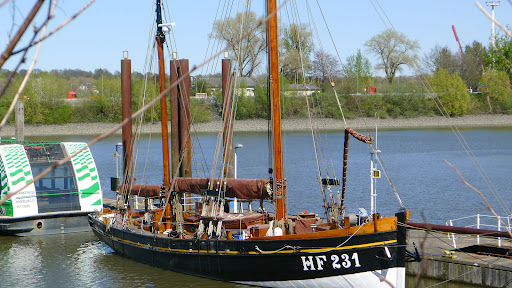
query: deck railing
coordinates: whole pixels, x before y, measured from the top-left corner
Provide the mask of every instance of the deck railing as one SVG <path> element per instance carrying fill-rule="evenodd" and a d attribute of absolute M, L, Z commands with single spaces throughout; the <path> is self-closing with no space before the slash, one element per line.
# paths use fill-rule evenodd
<path fill-rule="evenodd" d="M 504 217 L 500 216 L 476 214 L 474 215 L 453 219 L 446 221 L 446 225 L 451 226 L 457 226 L 461 227 L 481 229 L 501 231 L 506 231 L 507 226 L 510 232 L 512 222 L 511 224 L 512 215 Z M 449 233 L 448 236 L 453 242 L 454 248 L 457 248 L 456 243 L 456 238 L 454 233 Z M 485 238 L 492 239 L 497 239 L 498 244 L 501 248 L 502 241 L 502 237 L 494 237 L 484 236 Z M 477 244 L 480 244 L 480 240 L 481 236 L 477 234 Z M 471 224 L 475 221 L 472 219 L 476 219 L 476 224 Z"/>

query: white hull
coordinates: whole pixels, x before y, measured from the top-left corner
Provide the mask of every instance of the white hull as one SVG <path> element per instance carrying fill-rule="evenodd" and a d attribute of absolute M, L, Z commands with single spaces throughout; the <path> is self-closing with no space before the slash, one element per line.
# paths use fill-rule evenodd
<path fill-rule="evenodd" d="M 58 234 L 62 234 L 91 231 L 88 221 L 88 214 L 92 213 L 92 211 L 62 211 L 64 212 L 43 213 L 36 215 L 24 217 L 0 217 L 0 235 L 30 236 L 34 236 Z"/>
<path fill-rule="evenodd" d="M 256 286 L 269 287 L 322 287 L 343 288 L 366 287 L 386 287 L 405 288 L 405 268 L 401 267 L 388 269 L 347 275 L 305 280 L 279 281 L 261 282 L 235 282 L 237 283 Z"/>

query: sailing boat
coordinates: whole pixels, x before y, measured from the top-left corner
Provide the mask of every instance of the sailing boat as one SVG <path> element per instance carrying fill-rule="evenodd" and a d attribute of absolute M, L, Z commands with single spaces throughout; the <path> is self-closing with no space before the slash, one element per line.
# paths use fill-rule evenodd
<path fill-rule="evenodd" d="M 188 178 L 188 168 L 176 173 L 171 182 L 166 139 L 164 139 L 164 181 L 162 185 L 143 185 L 126 182 L 120 187 L 121 203 L 117 209 L 91 215 L 89 219 L 93 232 L 119 255 L 150 265 L 174 271 L 213 279 L 257 286 L 278 287 L 405 287 L 405 256 L 406 234 L 405 225 L 407 211 L 403 210 L 393 216 L 383 217 L 378 213 L 352 218 L 342 212 L 343 205 L 324 207 L 331 212 L 327 219 L 317 219 L 316 214 L 306 213 L 288 215 L 286 209 L 286 180 L 284 176 L 281 136 L 276 1 L 269 0 L 267 6 L 269 18 L 268 24 L 270 91 L 272 102 L 272 166 L 270 179 Z M 230 197 L 249 200 L 269 200 L 275 205 L 273 214 L 262 210 L 258 212 L 231 213 L 225 212 L 226 203 Z M 128 195 L 145 197 L 145 210 L 132 210 Z M 366 143 L 371 143 L 373 139 L 346 128 L 346 152 L 350 135 Z M 167 136 L 166 107 L 162 106 L 162 138 Z M 187 193 L 200 195 L 193 209 L 189 209 Z M 182 164 L 187 147 L 186 142 L 176 154 L 181 157 L 172 160 Z M 338 179 L 320 179 L 322 187 L 340 184 Z M 157 29 L 158 54 L 163 56 L 162 49 L 163 34 Z M 160 0 L 157 0 L 157 27 L 161 29 Z M 179 139 L 173 141 L 173 150 L 180 146 Z M 160 74 L 163 78 L 163 61 L 160 57 Z"/>

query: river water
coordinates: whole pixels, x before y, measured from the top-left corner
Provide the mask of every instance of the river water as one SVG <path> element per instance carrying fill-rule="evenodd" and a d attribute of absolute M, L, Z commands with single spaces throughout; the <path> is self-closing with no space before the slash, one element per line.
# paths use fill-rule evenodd
<path fill-rule="evenodd" d="M 385 169 L 380 164 L 378 169 L 386 170 L 399 195 L 404 206 L 411 211 L 411 221 L 444 224 L 448 220 L 476 214 L 492 214 L 485 208 L 483 199 L 475 192 L 462 183 L 455 170 L 442 160 L 446 159 L 454 165 L 471 185 L 481 190 L 499 215 L 508 215 L 508 208 L 512 202 L 512 195 L 508 191 L 512 158 L 512 129 L 468 129 L 461 132 L 489 180 L 485 182 L 475 166 L 475 161 L 470 159 L 451 130 L 415 130 L 379 131 L 377 140 Z M 144 265 L 115 255 L 111 249 L 99 242 L 92 232 L 35 237 L 0 237 L 0 260 L 3 265 L 0 275 L 0 287 L 166 287 L 238 287 L 242 286 L 183 275 Z M 285 133 L 284 140 L 288 212 L 295 213 L 308 210 L 322 215 L 322 198 L 317 180 L 318 168 L 310 133 Z M 370 151 L 367 146 L 351 139 L 347 177 L 346 205 L 349 212 L 356 212 L 360 207 L 370 211 Z M 237 149 L 237 178 L 268 178 L 267 133 L 235 133 L 233 142 L 243 144 L 243 148 Z M 156 135 L 143 137 L 137 147 L 137 183 L 161 184 L 163 176 L 161 172 L 162 162 L 160 158 L 161 139 Z M 112 198 L 116 195 L 110 191 L 110 177 L 116 177 L 115 145 L 120 141 L 119 137 L 111 137 L 91 147 L 99 172 L 104 195 Z M 329 139 L 319 149 L 318 162 L 334 168 L 335 173 L 322 170 L 322 177 L 341 178 L 342 170 L 343 132 L 329 132 L 317 135 L 319 139 Z M 199 134 L 200 146 L 196 144 L 194 150 L 197 157 L 193 160 L 201 169 L 193 173 L 201 176 L 208 175 L 207 171 L 211 171 L 217 138 L 216 134 Z M 383 172 L 383 177 L 377 181 L 377 211 L 384 215 L 393 214 L 401 207 Z M 64 136 L 60 137 L 27 137 L 28 140 L 89 141 L 92 137 Z M 427 287 L 439 281 L 423 280 L 421 287 Z M 440 287 L 468 287 L 455 284 L 444 284 Z M 454 223 L 463 226 L 475 219 Z M 408 277 L 408 287 L 413 287 L 413 279 Z M 489 185 L 500 194 L 490 192 Z"/>

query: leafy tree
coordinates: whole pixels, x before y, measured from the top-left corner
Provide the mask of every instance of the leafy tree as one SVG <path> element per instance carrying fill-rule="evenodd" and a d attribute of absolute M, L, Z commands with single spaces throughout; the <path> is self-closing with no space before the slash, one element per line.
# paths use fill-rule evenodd
<path fill-rule="evenodd" d="M 341 119 L 341 114 L 336 97 L 335 93 L 332 89 L 328 89 L 327 92 L 313 95 L 311 102 L 318 104 L 322 113 L 323 117 L 330 118 Z M 345 107 L 345 97 L 339 97 L 339 100 L 342 107 Z"/>
<path fill-rule="evenodd" d="M 208 104 L 204 99 L 197 99 L 191 98 L 190 101 L 190 110 L 193 123 L 204 122 L 210 121 L 212 117 L 211 116 L 212 113 Z"/>
<path fill-rule="evenodd" d="M 505 71 L 500 71 L 492 70 L 484 73 L 482 77 L 480 82 L 481 86 L 481 91 L 486 98 L 487 102 L 489 106 L 489 112 L 493 111 L 497 112 L 505 110 L 510 109 L 511 99 L 511 91 L 509 79 Z"/>
<path fill-rule="evenodd" d="M 261 85 L 257 85 L 255 88 L 255 92 L 254 103 L 256 114 L 254 115 L 258 118 L 266 119 L 270 119 L 269 116 L 269 100 L 267 96 L 267 88 Z"/>
<path fill-rule="evenodd" d="M 429 81 L 432 86 L 434 91 L 437 95 L 439 100 L 442 105 L 443 112 L 447 113 L 450 115 L 462 115 L 466 113 L 470 102 L 470 98 L 466 90 L 465 82 L 455 73 L 451 74 L 445 69 L 441 69 L 430 77 Z"/>
<path fill-rule="evenodd" d="M 263 26 L 258 28 L 247 37 L 233 45 L 230 49 L 234 59 L 238 61 L 237 65 L 240 71 L 241 76 L 251 77 L 254 72 L 260 66 L 262 62 L 260 54 L 265 51 L 266 46 L 265 37 L 265 31 Z M 250 12 L 245 14 L 239 13 L 234 17 L 221 20 L 214 21 L 212 32 L 209 37 L 223 41 L 226 44 L 231 44 L 238 40 L 241 36 L 255 28 L 259 23 L 260 19 L 257 18 L 255 12 Z"/>
<path fill-rule="evenodd" d="M 246 96 L 240 95 L 236 98 L 237 103 L 236 104 L 236 112 L 235 119 L 239 120 L 248 119 L 254 118 L 255 112 L 254 105 L 254 101 L 252 97 L 250 97 Z"/>
<path fill-rule="evenodd" d="M 429 51 L 430 52 L 423 57 L 423 64 L 427 71 L 433 73 L 437 72 L 441 69 L 445 69 L 451 74 L 456 72 L 460 63 L 458 57 L 446 46 L 442 47 L 437 45 Z"/>
<path fill-rule="evenodd" d="M 388 29 L 383 32 L 373 37 L 364 44 L 368 49 L 372 53 L 379 57 L 381 62 L 375 67 L 378 69 L 382 69 L 386 74 L 389 83 L 392 83 L 397 71 L 400 71 L 402 65 L 413 66 L 417 63 L 417 58 L 416 51 L 420 49 L 418 42 L 409 39 L 403 34 L 398 32 L 393 29 Z"/>
<path fill-rule="evenodd" d="M 292 24 L 284 29 L 282 37 L 282 45 L 284 52 L 281 56 L 282 58 L 281 63 L 283 75 L 291 79 L 295 79 L 303 76 L 302 71 L 309 71 L 311 66 L 311 61 L 310 57 L 314 47 L 313 42 L 312 35 L 307 24 Z"/>
<path fill-rule="evenodd" d="M 371 74 L 372 67 L 369 59 L 363 56 L 359 48 L 356 54 L 348 57 L 346 62 L 345 71 L 348 78 L 351 84 L 351 87 L 355 87 L 357 89 L 350 89 L 355 91 L 356 93 L 359 92 L 359 87 L 365 87 L 369 85 L 372 77 L 372 72 Z"/>
<path fill-rule="evenodd" d="M 284 118 L 302 118 L 307 117 L 307 107 L 305 103 L 305 97 L 289 96 L 283 96 L 282 99 L 282 105 L 281 116 Z"/>
<path fill-rule="evenodd" d="M 341 73 L 339 61 L 333 55 L 317 50 L 314 54 L 312 64 L 312 75 L 317 79 L 315 80 L 324 83 L 327 77 L 335 77 L 340 75 Z"/>
<path fill-rule="evenodd" d="M 476 89 L 478 87 L 480 79 L 484 71 L 484 59 L 487 52 L 485 47 L 478 41 L 474 41 L 471 45 L 467 45 L 465 48 L 464 55 L 462 62 L 460 74 L 462 78 L 468 87 Z"/>
<path fill-rule="evenodd" d="M 105 77 L 112 77 L 112 73 L 111 73 L 106 69 L 98 68 L 100 69 L 95 69 L 93 74 L 92 77 L 96 80 L 98 80 L 102 78 L 102 76 Z"/>
<path fill-rule="evenodd" d="M 429 72 L 437 72 L 441 69 L 445 69 L 451 74 L 458 73 L 465 83 L 467 87 L 477 88 L 484 69 L 483 62 L 485 55 L 485 48 L 479 41 L 474 41 L 471 45 L 467 45 L 462 56 L 458 51 L 454 53 L 446 46 L 443 47 L 437 46 L 431 49 L 430 53 L 424 56 L 423 61 L 424 65 Z"/>
<path fill-rule="evenodd" d="M 199 75 L 195 77 L 194 81 L 192 81 L 191 86 L 191 92 L 192 94 L 199 93 L 205 93 L 208 91 L 209 87 L 207 79 L 203 76 L 201 75 Z"/>
<path fill-rule="evenodd" d="M 496 36 L 495 47 L 490 46 L 486 53 L 484 63 L 485 67 L 499 71 L 505 71 L 508 75 L 509 79 L 512 80 L 512 65 L 511 61 L 512 57 L 512 40 L 507 35 L 503 35 Z"/>
<path fill-rule="evenodd" d="M 158 79 L 152 74 L 148 74 L 140 78 L 135 76 L 132 80 L 132 108 L 134 111 L 139 109 L 148 102 L 153 99 L 160 94 L 159 90 L 160 91 Z M 144 112 L 144 121 L 151 122 L 151 123 L 160 121 L 160 102 L 158 101 L 153 107 Z M 100 84 L 101 79 L 96 82 L 97 88 Z M 110 85 L 110 78 L 106 78 L 109 85 Z M 108 86 L 107 92 L 108 94 L 111 88 Z M 115 97 L 122 97 L 120 96 L 114 96 Z M 147 84 L 146 81 L 146 76 L 147 78 Z"/>

